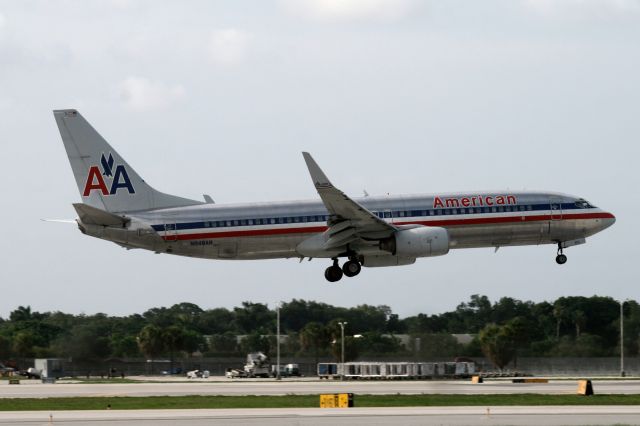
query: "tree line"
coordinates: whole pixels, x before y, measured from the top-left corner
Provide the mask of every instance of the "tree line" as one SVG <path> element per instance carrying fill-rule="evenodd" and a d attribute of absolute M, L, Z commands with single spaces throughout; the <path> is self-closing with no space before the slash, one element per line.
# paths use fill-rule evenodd
<path fill-rule="evenodd" d="M 422 314 L 401 318 L 387 306 L 362 305 L 348 308 L 312 301 L 294 299 L 280 305 L 282 342 L 281 350 L 284 355 L 339 359 L 341 331 L 338 322 L 345 322 L 345 358 L 351 360 L 366 357 L 388 357 L 412 359 L 452 358 L 458 356 L 487 356 L 500 368 L 518 356 L 613 356 L 619 354 L 619 303 L 610 297 L 562 297 L 552 302 L 531 302 L 505 297 L 493 302 L 486 296 L 472 295 L 469 300 L 458 305 L 455 310 L 439 314 Z M 223 308 L 203 309 L 195 304 L 185 302 L 168 307 L 153 308 L 143 313 L 124 316 L 112 316 L 102 313 L 91 315 L 75 315 L 59 312 L 35 312 L 28 306 L 21 306 L 11 312 L 8 318 L 0 318 L 0 361 L 40 357 L 65 357 L 77 360 L 102 360 L 118 358 L 142 358 L 208 356 L 244 356 L 247 352 L 259 350 L 271 355 L 275 353 L 276 311 L 265 304 L 246 302 L 232 309 Z M 639 354 L 640 308 L 636 301 L 624 302 L 625 353 L 630 356 Z M 473 337 L 469 343 L 462 344 L 452 334 L 469 334 Z"/>

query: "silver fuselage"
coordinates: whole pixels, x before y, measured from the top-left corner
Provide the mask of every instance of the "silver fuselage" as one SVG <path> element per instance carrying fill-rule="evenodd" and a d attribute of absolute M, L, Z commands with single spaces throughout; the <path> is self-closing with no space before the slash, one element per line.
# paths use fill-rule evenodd
<path fill-rule="evenodd" d="M 131 220 L 125 227 L 108 227 L 79 223 L 81 230 L 90 235 L 112 241 L 129 248 L 142 248 L 158 252 L 209 259 L 263 259 L 303 257 L 296 249 L 302 241 L 327 229 L 328 213 L 321 200 L 224 205 L 210 204 L 127 213 Z M 586 238 L 610 226 L 616 220 L 613 215 L 589 204 L 581 198 L 559 193 L 502 191 L 468 193 L 371 197 L 356 199 L 358 203 L 378 216 L 400 228 L 412 226 L 434 226 L 447 228 L 450 249 L 523 245 L 553 244 Z M 349 248 L 363 254 L 384 254 L 376 244 Z"/>

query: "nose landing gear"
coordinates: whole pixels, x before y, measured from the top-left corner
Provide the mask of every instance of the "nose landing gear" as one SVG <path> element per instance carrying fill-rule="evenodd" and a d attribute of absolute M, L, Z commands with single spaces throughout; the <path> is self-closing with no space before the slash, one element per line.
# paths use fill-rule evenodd
<path fill-rule="evenodd" d="M 343 264 L 342 269 L 339 265 L 337 258 L 333 258 L 333 265 L 329 267 L 325 271 L 325 278 L 330 282 L 336 282 L 340 280 L 343 276 L 353 277 L 359 274 L 361 270 L 361 266 L 357 259 L 352 258 Z"/>
<path fill-rule="evenodd" d="M 558 243 L 558 249 L 556 259 L 556 263 L 560 265 L 562 265 L 566 263 L 567 261 L 567 256 L 563 254 L 563 252 L 562 243 Z"/>

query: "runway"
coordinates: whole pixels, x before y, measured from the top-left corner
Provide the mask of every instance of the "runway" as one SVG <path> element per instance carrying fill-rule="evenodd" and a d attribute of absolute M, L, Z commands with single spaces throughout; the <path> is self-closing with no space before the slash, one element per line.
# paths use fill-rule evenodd
<path fill-rule="evenodd" d="M 547 383 L 523 383 L 515 384 L 508 381 L 488 381 L 482 384 L 472 384 L 468 381 L 355 381 L 285 380 L 279 381 L 264 379 L 263 381 L 223 380 L 118 384 L 62 383 L 48 384 L 32 381 L 22 381 L 20 385 L 10 385 L 5 381 L 0 382 L 0 398 L 31 398 L 93 396 L 166 396 L 211 395 L 275 395 L 332 393 L 346 392 L 377 395 L 386 394 L 459 394 L 463 395 L 528 393 L 539 394 L 575 394 L 577 387 L 577 380 L 558 380 Z M 593 380 L 594 391 L 599 394 L 640 394 L 640 380 Z"/>
<path fill-rule="evenodd" d="M 362 408 L 340 409 L 231 409 L 209 410 L 157 410 L 103 411 L 15 412 L 0 412 L 0 425 L 38 425 L 111 426 L 134 425 L 140 426 L 165 425 L 201 426 L 214 424 L 235 425 L 337 425 L 341 424 L 358 425 L 464 425 L 475 424 L 498 425 L 596 425 L 619 424 L 640 424 L 640 406 L 585 406 L 581 407 L 569 406 L 539 406 L 537 407 L 450 407 Z"/>

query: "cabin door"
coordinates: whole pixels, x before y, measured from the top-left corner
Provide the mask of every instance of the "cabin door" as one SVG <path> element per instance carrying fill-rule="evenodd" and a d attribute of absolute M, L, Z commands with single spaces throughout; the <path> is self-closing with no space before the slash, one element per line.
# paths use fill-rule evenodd
<path fill-rule="evenodd" d="M 562 206 L 559 199 L 550 198 L 550 213 L 551 221 L 563 220 L 562 219 Z"/>
<path fill-rule="evenodd" d="M 165 223 L 164 228 L 164 234 L 163 236 L 165 241 L 177 241 L 177 226 L 174 220 L 173 222 L 169 223 Z"/>

